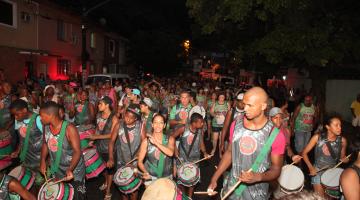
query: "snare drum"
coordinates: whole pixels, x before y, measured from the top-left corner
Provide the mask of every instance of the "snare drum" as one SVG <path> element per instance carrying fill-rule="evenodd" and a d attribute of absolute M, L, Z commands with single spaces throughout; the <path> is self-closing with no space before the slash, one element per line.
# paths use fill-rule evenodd
<path fill-rule="evenodd" d="M 11 145 L 11 136 L 9 131 L 5 130 L 1 130 L 0 135 L 0 170 L 4 169 L 8 167 L 12 164 L 12 159 L 11 161 L 10 155 L 13 151 L 13 149 Z"/>
<path fill-rule="evenodd" d="M 160 178 L 156 180 L 152 183 L 152 184 L 148 186 L 142 196 L 141 200 L 192 200 L 184 194 L 182 192 L 176 185 L 174 181 L 173 181 L 168 178 Z"/>
<path fill-rule="evenodd" d="M 21 166 L 18 166 L 12 170 L 10 172 L 8 175 L 13 177 L 17 179 L 21 184 L 23 186 L 28 190 L 31 188 L 35 180 L 35 172 L 27 168 L 20 165 Z"/>
<path fill-rule="evenodd" d="M 286 165 L 282 167 L 282 169 L 281 174 L 277 181 L 278 181 L 279 185 L 275 192 L 274 193 L 275 198 L 280 198 L 288 194 L 299 192 L 303 189 L 304 185 L 304 175 L 300 168 L 296 166 L 292 165 Z"/>
<path fill-rule="evenodd" d="M 142 180 L 134 173 L 134 167 L 132 166 L 124 166 L 120 168 L 117 171 L 114 175 L 114 182 L 118 187 L 118 189 L 122 192 L 126 194 L 129 194 L 137 190 L 141 185 L 142 184 Z"/>
<path fill-rule="evenodd" d="M 337 199 L 339 199 L 341 196 L 339 184 L 340 177 L 342 172 L 343 172 L 343 169 L 339 168 L 335 168 L 333 169 L 329 169 L 324 172 L 321 176 L 321 183 L 324 188 L 326 194 L 331 197 Z"/>
<path fill-rule="evenodd" d="M 95 134 L 95 127 L 92 125 L 79 125 L 77 127 L 79 134 L 80 138 L 80 142 L 81 150 L 83 150 L 90 147 L 91 145 L 90 140 L 86 138 L 89 136 Z"/>
<path fill-rule="evenodd" d="M 195 185 L 199 182 L 200 178 L 200 171 L 199 167 L 194 164 L 190 163 L 184 163 L 179 167 L 177 171 L 178 183 L 183 185 L 187 187 L 190 187 Z"/>
<path fill-rule="evenodd" d="M 91 148 L 83 151 L 84 158 L 85 162 L 86 170 L 86 179 L 88 179 L 96 177 L 107 167 L 99 154 L 96 149 L 97 148 Z"/>
<path fill-rule="evenodd" d="M 62 182 L 54 184 L 54 182 L 57 180 L 53 179 L 50 179 L 49 182 L 48 182 L 44 184 L 43 185 L 39 191 L 37 200 L 72 200 L 74 196 L 74 189 L 72 185 L 70 183 Z"/>

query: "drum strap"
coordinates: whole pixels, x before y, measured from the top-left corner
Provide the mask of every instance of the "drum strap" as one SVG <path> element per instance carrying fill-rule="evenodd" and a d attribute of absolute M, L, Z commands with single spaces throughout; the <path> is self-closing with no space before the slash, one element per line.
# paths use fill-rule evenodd
<path fill-rule="evenodd" d="M 28 149 L 29 145 L 29 142 L 30 132 L 34 124 L 34 121 L 35 119 L 38 115 L 34 113 L 33 113 L 31 117 L 28 125 L 26 130 L 26 134 L 24 142 L 23 147 L 21 150 L 20 156 L 18 157 L 20 157 L 20 161 L 23 162 L 24 162 Z"/>
<path fill-rule="evenodd" d="M 104 134 L 104 131 L 107 130 L 108 126 L 109 126 L 111 121 L 112 121 L 114 114 L 112 111 L 106 121 L 105 125 L 102 131 L 102 134 Z"/>
<path fill-rule="evenodd" d="M 190 154 L 193 148 L 195 142 L 197 138 L 198 134 L 201 134 L 199 133 L 194 133 L 195 135 L 193 139 L 189 149 L 187 153 L 184 146 L 184 145 L 181 139 L 180 142 L 181 147 L 185 153 L 188 160 L 190 155 Z"/>
<path fill-rule="evenodd" d="M 270 135 L 265 144 L 260 152 L 260 154 L 256 157 L 255 161 L 252 165 L 251 168 L 253 172 L 257 172 L 261 164 L 265 158 L 268 154 L 274 141 L 277 136 L 279 132 L 279 129 L 275 127 L 274 126 L 270 134 Z M 241 196 L 242 192 L 246 189 L 247 185 L 243 184 L 239 184 L 241 185 L 235 190 L 235 194 L 238 196 Z"/>
<path fill-rule="evenodd" d="M 133 158 L 133 154 L 131 148 L 130 140 L 129 137 L 128 130 L 125 123 L 123 123 L 124 131 L 126 138 L 128 146 L 130 153 L 131 160 Z"/>
<path fill-rule="evenodd" d="M 163 174 L 165 161 L 165 157 L 164 153 L 160 151 L 160 155 L 159 160 L 157 166 L 155 166 L 150 162 L 149 161 L 149 165 L 157 175 L 158 178 L 161 178 Z M 162 145 L 166 145 L 166 137 L 163 133 L 162 140 Z"/>
<path fill-rule="evenodd" d="M 341 136 L 339 137 L 337 137 L 336 142 L 340 137 L 340 140 L 339 153 L 340 151 L 339 155 L 336 155 L 330 143 L 326 138 L 326 134 L 324 134 L 325 139 L 326 139 L 325 142 L 326 145 L 330 153 L 332 158 L 335 160 L 339 160 L 341 157 L 341 149 L 342 145 Z"/>
<path fill-rule="evenodd" d="M 68 123 L 67 121 L 63 121 L 61 128 L 60 134 L 58 140 L 57 150 L 55 159 L 55 163 L 52 165 L 51 166 L 50 170 L 52 175 L 56 175 L 54 174 L 57 173 L 57 172 L 59 168 L 61 157 L 62 151 L 62 147 L 66 131 L 67 125 L 68 127 Z"/>

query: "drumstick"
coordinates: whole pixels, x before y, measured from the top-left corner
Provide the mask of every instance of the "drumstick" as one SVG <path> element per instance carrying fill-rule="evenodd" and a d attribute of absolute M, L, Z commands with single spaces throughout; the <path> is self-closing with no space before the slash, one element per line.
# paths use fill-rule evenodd
<path fill-rule="evenodd" d="M 180 161 L 181 164 L 183 164 L 182 160 L 177 156 L 176 158 Z"/>
<path fill-rule="evenodd" d="M 241 184 L 241 180 L 239 180 L 234 186 L 230 188 L 230 190 L 224 195 L 225 196 L 221 198 L 221 200 L 225 200 L 228 196 L 230 196 L 231 193 Z M 251 168 L 246 172 L 251 172 L 252 170 L 252 168 Z"/>
<path fill-rule="evenodd" d="M 294 161 L 290 164 L 285 166 L 283 169 L 285 169 L 290 166 L 295 164 L 297 162 L 295 161 Z M 302 157 L 301 158 L 302 160 Z"/>
<path fill-rule="evenodd" d="M 57 184 L 61 182 L 67 181 L 67 177 L 65 177 L 61 179 L 50 184 L 48 185 L 51 186 Z"/>
<path fill-rule="evenodd" d="M 48 183 L 47 175 L 46 174 L 46 170 L 44 174 L 45 182 Z"/>
<path fill-rule="evenodd" d="M 331 166 L 328 165 L 316 171 L 316 173 L 317 173 L 324 170 L 329 168 Z"/>
<path fill-rule="evenodd" d="M 209 156 L 201 159 L 192 163 L 192 164 L 196 164 L 204 160 L 210 159 L 213 155 L 209 155 Z"/>
<path fill-rule="evenodd" d="M 196 191 L 198 192 L 194 192 L 194 194 L 201 195 L 214 195 L 218 193 L 217 191 Z"/>
<path fill-rule="evenodd" d="M 136 157 L 135 158 L 126 163 L 125 166 L 126 166 L 130 164 L 139 158 Z"/>
<path fill-rule="evenodd" d="M 215 169 L 219 168 L 215 165 L 215 167 L 214 165 Z"/>
<path fill-rule="evenodd" d="M 336 165 L 332 168 L 332 169 L 336 168 L 344 162 L 342 161 L 341 161 Z M 349 155 L 345 157 L 345 159 L 349 158 L 352 154 L 349 154 Z"/>

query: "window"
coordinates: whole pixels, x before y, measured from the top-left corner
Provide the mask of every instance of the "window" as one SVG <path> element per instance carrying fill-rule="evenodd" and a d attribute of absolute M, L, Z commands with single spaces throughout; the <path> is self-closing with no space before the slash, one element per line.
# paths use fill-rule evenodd
<path fill-rule="evenodd" d="M 65 24 L 63 20 L 57 20 L 57 39 L 61 41 L 65 41 L 66 39 L 66 28 Z"/>
<path fill-rule="evenodd" d="M 116 56 L 115 55 L 115 41 L 113 40 L 109 40 L 109 55 L 112 57 Z"/>
<path fill-rule="evenodd" d="M 91 33 L 90 36 L 90 47 L 92 48 L 96 48 L 96 37 L 95 33 Z"/>
<path fill-rule="evenodd" d="M 71 66 L 70 60 L 60 59 L 58 59 L 57 66 L 57 74 L 60 75 L 68 75 L 70 74 Z"/>
<path fill-rule="evenodd" d="M 8 26 L 11 27 L 16 28 L 17 26 L 17 4 L 14 2 L 13 2 L 6 0 L 0 0 L 0 25 Z"/>

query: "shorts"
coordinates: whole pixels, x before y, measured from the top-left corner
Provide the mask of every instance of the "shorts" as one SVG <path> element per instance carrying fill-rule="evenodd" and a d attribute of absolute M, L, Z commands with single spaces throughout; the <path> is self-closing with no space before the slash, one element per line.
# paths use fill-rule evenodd
<path fill-rule="evenodd" d="M 315 176 L 311 177 L 311 184 L 313 185 L 317 185 L 321 184 L 321 176 L 323 173 L 324 172 L 320 172 Z M 320 169 L 316 167 L 316 170 L 318 170 Z"/>
<path fill-rule="evenodd" d="M 223 127 L 216 127 L 212 126 L 212 132 L 221 132 L 222 128 Z"/>
<path fill-rule="evenodd" d="M 114 167 L 110 168 L 106 167 L 106 169 L 104 170 L 107 174 L 112 175 L 114 175 L 116 171 Z M 102 158 L 105 163 L 109 160 L 109 156 L 108 153 L 100 153 L 101 158 Z"/>

